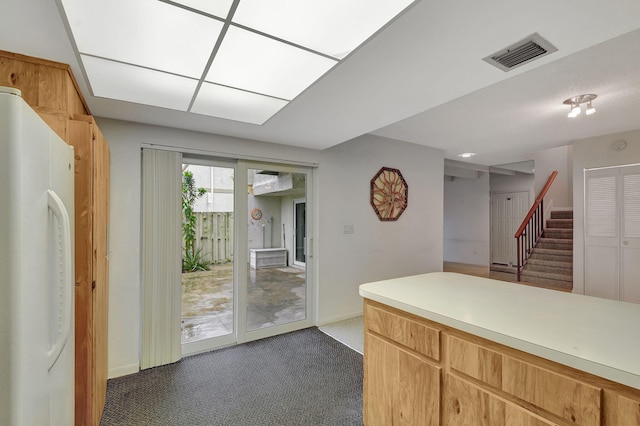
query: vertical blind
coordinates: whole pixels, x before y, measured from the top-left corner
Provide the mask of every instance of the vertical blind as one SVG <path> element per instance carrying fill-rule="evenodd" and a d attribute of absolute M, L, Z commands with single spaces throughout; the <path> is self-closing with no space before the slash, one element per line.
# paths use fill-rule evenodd
<path fill-rule="evenodd" d="M 181 153 L 175 152 L 144 148 L 142 154 L 142 327 L 142 347 L 141 368 L 143 369 L 175 362 L 181 358 L 181 338 L 180 329 L 181 307 L 181 179 Z"/>

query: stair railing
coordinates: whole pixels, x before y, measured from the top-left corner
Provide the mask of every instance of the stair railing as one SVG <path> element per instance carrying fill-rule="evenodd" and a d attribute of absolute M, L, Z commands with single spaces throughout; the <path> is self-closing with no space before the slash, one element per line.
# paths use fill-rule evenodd
<path fill-rule="evenodd" d="M 544 198 L 554 180 L 559 172 L 553 171 L 549 177 L 545 185 L 515 234 L 517 250 L 517 270 L 516 268 L 517 281 L 520 281 L 521 272 L 527 262 L 532 250 L 542 235 L 544 230 Z"/>

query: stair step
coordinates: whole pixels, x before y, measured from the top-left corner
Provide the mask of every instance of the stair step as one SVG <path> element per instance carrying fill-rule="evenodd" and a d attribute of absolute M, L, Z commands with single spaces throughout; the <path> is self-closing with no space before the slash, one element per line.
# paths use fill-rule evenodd
<path fill-rule="evenodd" d="M 572 250 L 566 250 L 548 249 L 536 247 L 533 250 L 530 256 L 529 260 L 534 259 L 548 260 L 552 261 L 567 262 L 572 262 L 573 256 Z"/>
<path fill-rule="evenodd" d="M 567 229 L 572 229 L 573 227 L 573 219 L 549 219 L 546 221 L 546 225 L 547 229 L 551 228 L 556 229 L 556 228 Z"/>
<path fill-rule="evenodd" d="M 548 288 L 567 290 L 571 290 L 573 286 L 573 277 L 568 275 L 551 273 L 550 272 L 530 271 L 523 270 L 521 274 L 521 281 L 528 283 L 543 285 Z"/>
<path fill-rule="evenodd" d="M 573 266 L 571 262 L 554 261 L 550 260 L 538 259 L 532 259 L 530 258 L 525 266 L 524 271 L 528 271 L 549 272 L 557 274 L 566 275 L 572 276 L 573 272 Z"/>
<path fill-rule="evenodd" d="M 572 239 L 573 235 L 573 229 L 548 228 L 544 230 L 543 235 L 544 238 L 567 239 Z"/>
<path fill-rule="evenodd" d="M 573 210 L 554 210 L 552 211 L 551 212 L 551 219 L 573 219 Z"/>
<path fill-rule="evenodd" d="M 536 246 L 537 248 L 561 250 L 573 250 L 573 239 L 568 239 L 548 238 L 544 237 L 539 239 Z"/>

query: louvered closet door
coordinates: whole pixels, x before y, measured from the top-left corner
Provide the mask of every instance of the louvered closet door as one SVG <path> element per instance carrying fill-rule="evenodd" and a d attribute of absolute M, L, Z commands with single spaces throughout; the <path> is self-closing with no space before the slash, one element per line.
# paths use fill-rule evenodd
<path fill-rule="evenodd" d="M 593 296 L 619 300 L 619 243 L 618 180 L 619 173 L 618 169 L 602 169 L 585 171 L 585 290 L 585 294 Z"/>
<path fill-rule="evenodd" d="M 640 166 L 633 166 L 621 168 L 622 197 L 621 246 L 621 266 L 620 295 L 621 300 L 631 302 L 640 303 Z"/>
<path fill-rule="evenodd" d="M 624 167 L 585 171 L 585 294 L 593 296 L 640 303 L 640 166 L 628 166 Z"/>

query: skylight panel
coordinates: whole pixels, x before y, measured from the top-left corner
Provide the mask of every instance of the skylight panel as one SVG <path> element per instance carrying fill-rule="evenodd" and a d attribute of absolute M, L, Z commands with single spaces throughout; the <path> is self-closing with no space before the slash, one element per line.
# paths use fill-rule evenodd
<path fill-rule="evenodd" d="M 194 103 L 191 111 L 195 113 L 260 125 L 262 124 L 284 107 L 288 102 L 283 100 L 209 83 L 203 83 Z"/>
<path fill-rule="evenodd" d="M 177 110 L 186 111 L 197 86 L 197 80 L 187 78 L 152 70 L 92 57 L 81 56 L 94 95 L 96 96 Z"/>
<path fill-rule="evenodd" d="M 413 0 L 329 0 L 317 1 L 285 0 L 241 0 L 233 18 L 234 22 L 295 43 L 339 59 L 343 58 L 391 20 L 413 2 Z"/>
<path fill-rule="evenodd" d="M 97 56 L 200 79 L 223 25 L 220 21 L 155 0 L 61 0 L 79 53 Z"/>
<path fill-rule="evenodd" d="M 254 33 L 231 26 L 228 31 L 216 56 L 205 81 L 211 82 L 290 100 L 295 97 L 335 65 L 336 61 Z"/>
<path fill-rule="evenodd" d="M 221 18 L 226 19 L 231 7 L 233 0 L 214 0 L 216 1 L 208 0 L 171 0 L 175 3 L 178 3 L 192 8 Z"/>

